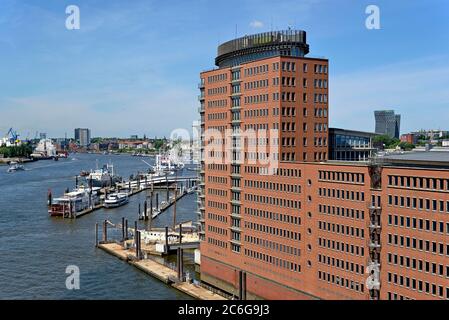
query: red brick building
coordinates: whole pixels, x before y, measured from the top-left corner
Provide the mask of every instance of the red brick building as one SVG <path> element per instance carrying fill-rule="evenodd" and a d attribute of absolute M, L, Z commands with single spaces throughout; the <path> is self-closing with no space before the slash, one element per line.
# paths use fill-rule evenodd
<path fill-rule="evenodd" d="M 201 280 L 244 299 L 436 299 L 449 297 L 449 246 L 445 238 L 449 235 L 449 181 L 448 160 L 437 162 L 415 159 L 385 159 L 381 162 L 328 162 L 328 60 L 306 57 L 309 50 L 305 32 L 289 30 L 248 36 L 225 43 L 218 48 L 217 69 L 201 73 L 200 93 L 202 142 L 201 177 L 199 200 L 199 219 L 201 226 Z"/>

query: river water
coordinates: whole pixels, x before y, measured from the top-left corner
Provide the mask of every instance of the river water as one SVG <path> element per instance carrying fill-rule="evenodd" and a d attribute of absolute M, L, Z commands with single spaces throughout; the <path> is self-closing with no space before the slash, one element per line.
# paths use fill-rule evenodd
<path fill-rule="evenodd" d="M 25 164 L 26 170 L 14 173 L 6 173 L 7 167 L 0 165 L 0 299 L 189 299 L 189 297 L 138 270 L 134 267 L 100 250 L 95 248 L 95 222 L 100 223 L 106 219 L 120 224 L 122 217 L 128 218 L 131 228 L 137 219 L 139 203 L 143 204 L 147 193 L 143 192 L 131 198 L 129 204 L 119 208 L 106 210 L 102 209 L 74 220 L 48 217 L 46 201 L 48 189 L 52 191 L 54 197 L 61 195 L 66 188 L 74 188 L 75 182 L 74 176 L 85 170 L 95 169 L 97 162 L 100 166 L 112 161 L 116 173 L 127 179 L 138 171 L 146 171 L 148 167 L 141 158 L 124 155 L 71 154 L 68 159 L 57 161 L 41 161 Z M 196 219 L 195 209 L 196 194 L 184 196 L 177 204 L 177 222 Z M 68 276 L 65 272 L 68 265 L 77 265 L 80 270 L 80 290 L 67 290 L 65 283 Z M 153 221 L 153 226 L 162 227 L 172 224 L 173 212 L 172 207 Z M 193 254 L 187 253 L 185 263 L 193 275 Z M 165 200 L 165 191 L 160 191 L 159 201 Z M 152 162 L 152 158 L 143 158 L 148 162 Z M 144 227 L 144 222 L 139 222 L 139 227 Z M 184 174 L 193 175 L 190 170 Z"/>

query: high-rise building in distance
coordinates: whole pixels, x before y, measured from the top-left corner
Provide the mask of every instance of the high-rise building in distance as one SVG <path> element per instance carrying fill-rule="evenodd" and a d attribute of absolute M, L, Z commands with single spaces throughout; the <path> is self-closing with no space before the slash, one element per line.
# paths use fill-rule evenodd
<path fill-rule="evenodd" d="M 91 133 L 90 129 L 84 128 L 76 128 L 75 131 L 75 141 L 82 147 L 86 147 L 90 145 L 91 139 Z"/>
<path fill-rule="evenodd" d="M 242 37 L 219 46 L 216 62 L 218 69 L 200 73 L 200 123 L 201 133 L 198 208 L 200 228 L 201 281 L 244 299 L 449 299 L 449 154 L 424 152 L 370 159 L 366 156 L 341 155 L 345 159 L 353 158 L 360 161 L 329 161 L 328 106 L 328 60 L 307 57 L 308 47 L 305 32 L 289 30 Z M 362 133 L 339 130 L 340 139 L 349 140 L 351 149 L 372 148 L 367 140 L 360 140 Z"/>
<path fill-rule="evenodd" d="M 375 116 L 375 132 L 379 134 L 387 135 L 391 138 L 395 138 L 399 139 L 400 135 L 400 129 L 401 115 L 397 114 L 392 110 L 380 110 L 374 112 Z"/>

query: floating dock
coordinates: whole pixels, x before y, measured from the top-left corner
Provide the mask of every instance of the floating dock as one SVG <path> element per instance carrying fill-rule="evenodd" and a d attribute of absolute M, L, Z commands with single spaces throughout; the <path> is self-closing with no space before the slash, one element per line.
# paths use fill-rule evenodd
<path fill-rule="evenodd" d="M 97 247 L 108 253 L 117 257 L 122 260 L 127 262 L 142 271 L 178 290 L 196 299 L 205 300 L 226 300 L 226 298 L 211 291 L 199 285 L 193 283 L 182 281 L 178 281 L 178 276 L 177 272 L 162 264 L 150 259 L 145 259 L 137 260 L 135 249 L 126 249 L 120 244 L 113 242 L 109 243 L 99 243 Z"/>
<path fill-rule="evenodd" d="M 197 177 L 187 176 L 183 176 L 179 177 L 160 177 L 149 179 L 137 179 L 126 182 L 118 183 L 113 187 L 103 188 L 100 193 L 107 194 L 115 192 L 120 192 L 120 190 L 128 188 L 128 198 L 148 190 L 154 190 L 156 186 L 159 189 L 167 189 L 167 199 L 169 189 L 174 189 L 172 184 L 181 183 L 181 184 L 185 183 L 185 190 L 193 189 L 196 185 Z M 91 213 L 104 207 L 101 202 L 99 204 L 78 212 L 72 212 L 68 214 L 63 214 L 63 218 L 75 219 Z M 172 197 L 168 199 L 169 201 L 159 208 L 159 204 L 157 204 L 158 210 L 152 214 L 152 218 L 155 218 L 166 210 L 178 200 L 187 194 L 192 192 L 182 192 L 177 196 L 176 200 Z M 49 195 L 48 203 L 51 203 L 51 192 Z M 141 220 L 148 220 L 148 214 L 146 217 L 142 217 Z M 165 183 L 165 186 L 160 186 Z"/>

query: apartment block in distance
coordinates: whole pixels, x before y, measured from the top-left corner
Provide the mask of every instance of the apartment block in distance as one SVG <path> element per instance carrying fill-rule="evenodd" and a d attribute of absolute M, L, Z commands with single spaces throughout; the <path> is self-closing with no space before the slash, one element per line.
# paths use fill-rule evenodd
<path fill-rule="evenodd" d="M 215 69 L 201 73 L 200 91 L 201 165 L 198 203 L 201 245 L 201 280 L 241 299 L 446 299 L 449 295 L 449 159 L 445 154 L 416 153 L 357 161 L 329 161 L 328 98 L 328 63 L 326 59 L 308 57 L 309 48 L 304 31 L 288 30 L 247 36 L 219 45 Z M 270 133 L 253 137 L 247 133 L 252 131 Z"/>
<path fill-rule="evenodd" d="M 90 144 L 91 140 L 91 133 L 90 129 L 84 128 L 76 128 L 75 131 L 75 141 L 82 147 L 86 147 Z"/>

